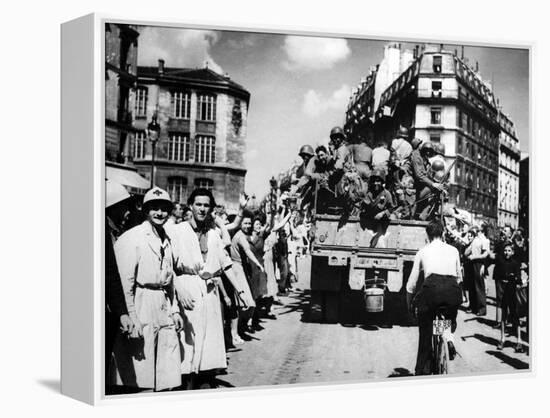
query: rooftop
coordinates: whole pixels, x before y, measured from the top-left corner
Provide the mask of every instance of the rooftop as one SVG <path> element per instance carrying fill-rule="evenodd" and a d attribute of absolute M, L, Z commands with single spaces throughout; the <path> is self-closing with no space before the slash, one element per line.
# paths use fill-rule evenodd
<path fill-rule="evenodd" d="M 155 78 L 162 77 L 163 80 L 175 82 L 200 82 L 210 84 L 216 86 L 222 86 L 231 88 L 242 92 L 249 96 L 249 92 L 241 85 L 230 79 L 229 75 L 221 75 L 212 70 L 207 67 L 203 68 L 179 68 L 152 66 L 139 66 L 138 69 L 137 74 L 139 78 Z"/>

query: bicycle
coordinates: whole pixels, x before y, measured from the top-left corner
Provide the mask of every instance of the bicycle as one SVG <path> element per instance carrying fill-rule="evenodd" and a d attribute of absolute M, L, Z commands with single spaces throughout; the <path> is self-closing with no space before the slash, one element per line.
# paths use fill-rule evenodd
<path fill-rule="evenodd" d="M 436 310 L 435 316 L 433 320 L 432 339 L 433 360 L 432 371 L 433 374 L 448 374 L 448 365 L 450 360 L 447 335 L 450 331 L 451 327 L 451 320 L 446 319 L 446 307 L 441 307 Z"/>

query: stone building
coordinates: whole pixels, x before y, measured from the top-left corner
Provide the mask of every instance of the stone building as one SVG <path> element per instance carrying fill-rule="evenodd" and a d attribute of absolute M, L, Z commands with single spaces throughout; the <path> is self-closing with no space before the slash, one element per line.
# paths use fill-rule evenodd
<path fill-rule="evenodd" d="M 520 154 L 519 142 L 513 123 L 508 116 L 499 111 L 499 120 L 501 128 L 499 139 L 499 179 L 498 202 L 498 226 L 510 225 L 515 229 L 518 225 L 519 197 Z"/>
<path fill-rule="evenodd" d="M 387 68 L 385 72 L 393 77 L 386 76 L 386 83 L 376 82 L 383 91 L 374 93 L 374 97 L 380 96 L 379 104 L 370 118 L 375 138 L 383 138 L 389 142 L 395 135 L 400 126 L 409 128 L 411 136 L 426 141 L 438 142 L 444 144 L 447 167 L 454 163 L 449 178 L 449 201 L 459 208 L 469 211 L 477 222 L 484 220 L 493 224 L 497 224 L 497 201 L 499 136 L 500 130 L 498 111 L 493 93 L 488 83 L 483 81 L 477 69 L 471 68 L 457 52 L 444 50 L 442 45 L 437 46 L 429 45 L 404 52 L 405 60 L 390 59 L 395 48 L 401 48 L 399 43 L 387 51 L 383 62 L 394 63 L 395 69 Z M 346 125 L 352 122 L 349 115 L 357 108 L 355 103 L 361 103 L 360 99 L 352 97 L 353 102 L 349 108 Z M 401 71 L 404 62 L 410 62 L 409 66 Z"/>
<path fill-rule="evenodd" d="M 146 129 L 155 114 L 161 127 L 160 138 L 156 146 L 155 169 L 155 184 L 168 191 L 174 201 L 185 202 L 190 192 L 196 187 L 204 187 L 212 190 L 217 203 L 225 205 L 229 212 L 237 210 L 239 195 L 243 190 L 246 171 L 244 156 L 246 148 L 247 119 L 250 94 L 243 87 L 231 80 L 228 75 L 220 75 L 208 68 L 194 69 L 165 67 L 164 60 L 160 60 L 157 67 L 139 67 L 134 109 L 136 136 L 132 142 L 131 151 L 133 162 L 144 176 L 150 177 L 152 146 L 146 135 Z"/>
<path fill-rule="evenodd" d="M 105 145 L 106 177 L 122 184 L 131 192 L 135 194 L 143 194 L 149 186 L 148 182 L 140 176 L 128 157 L 128 148 L 135 131 L 133 124 L 132 104 L 134 100 L 135 88 L 137 80 L 137 48 L 139 35 L 137 26 L 124 24 L 106 23 L 105 28 Z"/>
<path fill-rule="evenodd" d="M 518 226 L 523 228 L 528 237 L 529 227 L 529 158 L 528 154 L 523 154 L 520 161 L 519 182 L 519 205 L 518 222 Z"/>

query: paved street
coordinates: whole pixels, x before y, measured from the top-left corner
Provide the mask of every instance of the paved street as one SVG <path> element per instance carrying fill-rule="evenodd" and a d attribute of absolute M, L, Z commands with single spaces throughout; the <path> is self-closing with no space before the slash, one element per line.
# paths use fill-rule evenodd
<path fill-rule="evenodd" d="M 219 376 L 220 386 L 238 387 L 298 383 L 313 383 L 377 379 L 391 377 L 410 376 L 414 370 L 417 342 L 417 327 L 401 325 L 382 327 L 374 325 L 350 325 L 309 323 L 306 316 L 308 300 L 307 292 L 296 291 L 287 297 L 282 298 L 284 304 L 276 307 L 278 318 L 274 320 L 265 319 L 262 325 L 264 329 L 251 335 L 252 340 L 235 349 L 230 349 L 228 375 Z M 514 354 L 514 341 L 508 341 L 503 351 L 496 350 L 500 331 L 492 328 L 495 312 L 493 300 L 489 298 L 488 315 L 482 318 L 459 311 L 456 347 L 460 355 L 451 363 L 450 372 L 461 374 L 495 372 L 512 372 L 530 367 L 528 354 Z M 490 297 L 494 289 L 490 289 Z"/>

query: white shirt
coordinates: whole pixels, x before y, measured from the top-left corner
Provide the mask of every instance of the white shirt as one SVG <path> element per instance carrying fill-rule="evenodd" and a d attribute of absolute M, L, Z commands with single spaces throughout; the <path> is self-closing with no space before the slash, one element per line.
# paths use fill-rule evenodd
<path fill-rule="evenodd" d="M 406 287 L 408 293 L 415 293 L 421 269 L 425 278 L 433 274 L 445 275 L 457 277 L 457 282 L 462 282 L 462 274 L 459 254 L 458 250 L 454 247 L 445 243 L 440 239 L 434 239 L 433 241 L 418 251 L 415 257 L 413 267 L 408 280 Z"/>

